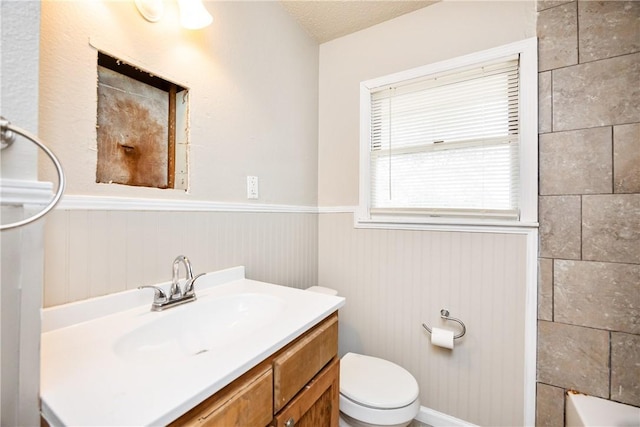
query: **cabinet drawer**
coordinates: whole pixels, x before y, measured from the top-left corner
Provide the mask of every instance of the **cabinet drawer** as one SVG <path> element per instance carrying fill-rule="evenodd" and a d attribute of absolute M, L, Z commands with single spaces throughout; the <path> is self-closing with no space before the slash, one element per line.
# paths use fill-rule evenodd
<path fill-rule="evenodd" d="M 287 406 L 274 417 L 271 427 L 285 427 L 290 423 L 297 427 L 338 427 L 339 423 L 339 360 L 337 355 L 311 382 L 304 387 L 304 391 L 295 396 Z"/>
<path fill-rule="evenodd" d="M 214 426 L 218 427 L 265 426 L 272 420 L 273 414 L 272 398 L 273 374 L 270 368 L 264 369 L 249 376 L 244 376 L 219 392 L 174 422 L 171 426 Z"/>
<path fill-rule="evenodd" d="M 274 383 L 274 407 L 275 413 L 281 409 L 337 354 L 338 334 L 338 319 L 336 313 L 315 328 L 306 336 L 274 359 L 273 367 Z"/>

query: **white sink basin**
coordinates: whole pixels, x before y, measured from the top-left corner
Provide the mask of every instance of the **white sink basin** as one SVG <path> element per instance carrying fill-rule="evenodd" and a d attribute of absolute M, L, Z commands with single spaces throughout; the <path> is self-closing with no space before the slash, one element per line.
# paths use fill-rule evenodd
<path fill-rule="evenodd" d="M 245 338 L 259 329 L 268 327 L 286 307 L 284 299 L 266 294 L 244 293 L 243 294 L 215 297 L 208 296 L 182 306 L 159 313 L 152 313 L 159 315 L 157 319 L 131 330 L 115 341 L 113 348 L 117 355 L 128 361 L 148 364 L 151 361 L 164 363 L 205 353 L 211 350 L 223 349 Z"/>
<path fill-rule="evenodd" d="M 344 298 L 332 296 L 246 279 L 242 266 L 206 274 L 196 282 L 197 300 L 159 312 L 151 312 L 152 294 L 135 289 L 43 310 L 41 369 L 41 405 L 43 417 L 54 427 L 68 425 L 151 426 L 168 424 L 296 338 L 344 304 Z M 167 291 L 170 283 L 157 284 Z"/>

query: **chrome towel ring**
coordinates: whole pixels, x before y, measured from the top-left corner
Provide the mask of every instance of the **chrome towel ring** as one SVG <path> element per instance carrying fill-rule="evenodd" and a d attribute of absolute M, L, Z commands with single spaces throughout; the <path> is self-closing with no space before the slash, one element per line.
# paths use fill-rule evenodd
<path fill-rule="evenodd" d="M 458 334 L 453 337 L 454 339 L 458 339 L 465 335 L 466 331 L 466 327 L 464 323 L 460 320 L 456 318 L 450 317 L 449 312 L 449 311 L 445 309 L 441 309 L 440 314 L 441 318 L 445 319 L 443 320 L 448 320 L 456 322 L 462 327 L 462 332 Z M 432 329 L 427 326 L 427 325 L 423 323 L 422 325 L 430 334 L 432 333 Z"/>
<path fill-rule="evenodd" d="M 26 225 L 39 219 L 45 215 L 54 208 L 61 198 L 65 187 L 65 179 L 62 167 L 59 161 L 52 151 L 36 136 L 18 127 L 11 125 L 8 120 L 0 116 L 0 134 L 1 150 L 9 147 L 15 140 L 15 134 L 20 135 L 29 140 L 39 147 L 51 160 L 55 166 L 58 179 L 58 187 L 54 196 L 46 207 L 38 213 L 28 218 L 10 224 L 0 225 L 0 231 L 16 228 Z"/>

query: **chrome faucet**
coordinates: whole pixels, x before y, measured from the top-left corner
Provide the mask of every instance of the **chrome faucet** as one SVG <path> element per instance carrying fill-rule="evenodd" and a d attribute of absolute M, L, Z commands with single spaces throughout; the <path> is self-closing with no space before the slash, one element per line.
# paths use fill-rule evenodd
<path fill-rule="evenodd" d="M 174 259 L 172 267 L 172 281 L 170 291 L 170 300 L 179 299 L 183 297 L 183 294 L 179 284 L 179 272 L 180 262 L 184 265 L 186 272 L 186 279 L 187 283 L 193 280 L 193 273 L 190 261 L 187 257 L 183 255 L 179 255 Z"/>
<path fill-rule="evenodd" d="M 161 311 L 165 309 L 173 307 L 196 300 L 194 285 L 195 281 L 204 274 L 200 274 L 194 277 L 192 268 L 189 260 L 185 255 L 180 255 L 174 259 L 172 267 L 172 280 L 168 297 L 162 288 L 156 286 L 148 285 L 138 287 L 138 289 L 150 288 L 154 290 L 154 298 L 151 309 L 153 311 Z M 182 290 L 179 283 L 179 271 L 181 262 L 184 266 L 186 271 L 186 281 Z"/>

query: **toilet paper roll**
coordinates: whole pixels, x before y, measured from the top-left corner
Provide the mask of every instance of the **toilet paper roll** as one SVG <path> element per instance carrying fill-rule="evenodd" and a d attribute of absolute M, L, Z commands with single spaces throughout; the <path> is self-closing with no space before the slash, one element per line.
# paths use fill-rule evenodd
<path fill-rule="evenodd" d="M 431 334 L 431 342 L 433 345 L 449 349 L 453 349 L 454 345 L 454 332 L 450 330 L 433 327 Z"/>

